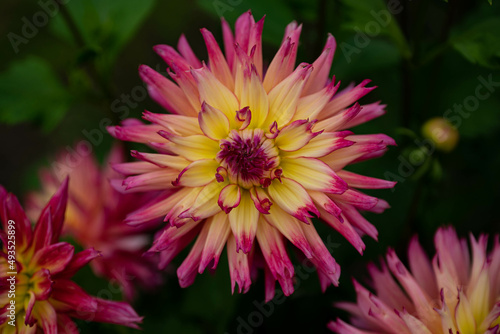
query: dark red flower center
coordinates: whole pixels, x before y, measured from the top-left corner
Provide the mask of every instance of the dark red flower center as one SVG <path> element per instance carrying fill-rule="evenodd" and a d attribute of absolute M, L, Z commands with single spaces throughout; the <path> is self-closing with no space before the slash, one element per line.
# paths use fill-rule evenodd
<path fill-rule="evenodd" d="M 273 140 L 266 138 L 262 130 L 258 129 L 250 130 L 247 129 L 242 131 L 231 131 L 228 137 L 220 141 L 220 146 L 221 150 L 217 155 L 216 160 L 226 169 L 230 181 L 236 183 L 245 188 L 249 188 L 254 185 L 264 184 L 265 180 L 270 178 L 271 171 L 277 167 L 279 163 L 278 150 L 274 145 Z"/>

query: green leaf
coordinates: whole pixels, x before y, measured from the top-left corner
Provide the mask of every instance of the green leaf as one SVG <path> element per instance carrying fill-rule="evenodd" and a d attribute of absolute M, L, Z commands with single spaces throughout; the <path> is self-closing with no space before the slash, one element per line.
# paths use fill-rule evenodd
<path fill-rule="evenodd" d="M 23 60 L 12 62 L 9 68 L 4 72 L 0 74 L 0 121 L 9 124 L 15 124 L 29 121 L 39 123 L 44 131 L 48 131 L 54 128 L 61 120 L 68 108 L 71 99 L 71 95 L 59 81 L 49 64 L 42 59 L 34 57 L 29 57 Z"/>
<path fill-rule="evenodd" d="M 356 1 L 350 0 L 342 0 L 343 5 L 347 8 L 348 20 L 341 26 L 347 30 L 354 30 L 358 36 L 359 42 L 355 47 L 359 48 L 363 48 L 373 40 L 381 36 L 388 36 L 397 47 L 404 58 L 411 58 L 411 50 L 396 20 L 393 15 L 398 13 L 403 10 L 402 5 L 396 6 L 388 5 L 382 0 L 360 0 Z"/>
<path fill-rule="evenodd" d="M 130 40 L 153 8 L 156 0 L 123 0 L 119 1 L 107 0 L 83 0 L 70 2 L 66 5 L 71 17 L 84 40 L 86 44 L 86 52 L 90 49 L 96 51 L 98 49 L 106 60 L 106 65 L 112 64 L 124 45 Z M 74 41 L 74 36 L 72 36 L 67 24 L 63 19 L 61 14 L 54 18 L 52 28 L 55 34 L 64 39 L 70 41 Z"/>
<path fill-rule="evenodd" d="M 500 66 L 500 36 L 497 31 L 500 31 L 500 18 L 490 18 L 474 25 L 464 32 L 455 36 L 450 41 L 454 48 L 458 51 L 468 60 L 472 63 L 480 65 L 485 67 L 498 69 Z"/>

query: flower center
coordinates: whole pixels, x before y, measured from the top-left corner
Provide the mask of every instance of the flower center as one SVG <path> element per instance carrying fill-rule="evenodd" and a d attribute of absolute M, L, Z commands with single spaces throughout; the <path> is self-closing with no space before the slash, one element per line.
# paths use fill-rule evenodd
<path fill-rule="evenodd" d="M 256 185 L 260 185 L 267 186 L 272 178 L 279 177 L 280 174 L 277 169 L 279 162 L 278 150 L 274 145 L 274 141 L 266 137 L 261 129 L 246 130 L 240 131 L 232 130 L 229 134 L 227 138 L 220 141 L 220 145 L 221 151 L 217 154 L 216 159 L 226 171 L 229 178 L 230 182 L 238 184 L 246 189 Z"/>

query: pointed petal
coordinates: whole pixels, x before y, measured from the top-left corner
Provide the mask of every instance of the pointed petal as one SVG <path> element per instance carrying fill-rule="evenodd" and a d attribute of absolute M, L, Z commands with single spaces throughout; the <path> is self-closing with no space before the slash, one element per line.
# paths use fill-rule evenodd
<path fill-rule="evenodd" d="M 144 153 L 133 150 L 131 152 L 131 156 L 144 161 L 150 162 L 150 163 L 162 168 L 167 167 L 172 168 L 176 170 L 182 170 L 188 166 L 190 162 L 186 159 L 182 157 L 173 155 L 161 154 L 148 153 Z"/>
<path fill-rule="evenodd" d="M 199 126 L 198 119 L 195 117 L 181 115 L 169 114 L 159 114 L 146 111 L 142 113 L 144 119 L 162 126 L 169 130 L 168 131 L 181 136 L 187 136 L 195 134 L 203 134 Z"/>
<path fill-rule="evenodd" d="M 358 252 L 362 255 L 366 247 L 360 236 L 349 222 L 348 220 L 344 219 L 344 221 L 342 222 L 334 216 L 325 211 L 320 208 L 321 219 L 325 222 L 330 226 L 336 230 L 350 243 L 355 247 Z"/>
<path fill-rule="evenodd" d="M 353 118 L 350 121 L 343 125 L 344 128 L 348 129 L 367 122 L 373 119 L 381 116 L 386 113 L 385 109 L 386 105 L 380 104 L 380 101 L 374 103 L 366 105 L 361 105 L 361 111 Z"/>
<path fill-rule="evenodd" d="M 286 126 L 281 129 L 275 139 L 275 144 L 280 150 L 285 151 L 295 151 L 300 149 L 309 143 L 309 141 L 321 133 L 322 132 L 312 132 L 312 128 L 314 123 L 307 120 L 297 120 Z"/>
<path fill-rule="evenodd" d="M 364 189 L 381 189 L 390 188 L 394 187 L 397 182 L 388 181 L 383 179 L 379 179 L 361 175 L 344 170 L 337 171 L 337 175 L 343 179 L 350 187 Z"/>
<path fill-rule="evenodd" d="M 218 204 L 219 195 L 222 190 L 227 184 L 227 182 L 218 182 L 215 180 L 205 186 L 199 193 L 196 199 L 191 207 L 185 211 L 179 216 L 182 218 L 190 218 L 196 221 L 209 217 L 218 213 L 222 210 L 221 209 Z"/>
<path fill-rule="evenodd" d="M 184 57 L 191 67 L 195 68 L 199 68 L 203 66 L 202 65 L 200 61 L 196 56 L 190 46 L 184 34 L 181 34 L 181 35 L 178 42 L 177 48 L 182 56 Z"/>
<path fill-rule="evenodd" d="M 312 250 L 313 256 L 309 259 L 316 267 L 320 271 L 325 275 L 334 286 L 338 286 L 340 274 L 340 267 L 332 256 L 319 236 L 315 228 L 312 224 L 301 224 L 301 228 L 302 228 L 310 246 Z"/>
<path fill-rule="evenodd" d="M 298 103 L 296 112 L 292 120 L 307 119 L 317 119 L 319 114 L 321 113 L 325 106 L 331 99 L 338 89 L 340 85 L 340 82 L 335 85 L 335 83 L 333 80 L 329 85 L 318 91 L 313 94 L 301 97 Z M 306 84 L 312 82 L 313 78 L 310 77 Z M 312 74 L 315 73 L 313 69 Z M 314 70 L 314 64 L 313 67 Z"/>
<path fill-rule="evenodd" d="M 120 140 L 127 141 L 142 143 L 159 142 L 166 142 L 157 132 L 163 129 L 161 126 L 155 124 L 149 125 L 143 124 L 140 120 L 135 120 L 132 122 L 122 122 L 122 126 L 109 126 L 105 129 L 115 138 Z"/>
<path fill-rule="evenodd" d="M 0 217 L 2 221 L 3 231 L 9 231 L 8 225 L 10 220 L 14 222 L 16 233 L 17 251 L 20 252 L 24 251 L 31 243 L 32 239 L 32 235 L 31 224 L 27 217 L 18 200 L 13 194 L 7 193 L 5 189 L 0 185 Z M 6 234 L 4 233 L 4 237 L 3 244 L 8 244 Z"/>
<path fill-rule="evenodd" d="M 294 289 L 292 279 L 294 275 L 294 268 L 288 256 L 281 234 L 273 227 L 264 221 L 260 221 L 256 236 L 263 255 L 268 266 L 274 278 L 279 281 L 285 295 L 288 296 L 293 293 Z"/>
<path fill-rule="evenodd" d="M 215 269 L 219 261 L 220 256 L 228 238 L 231 230 L 227 214 L 220 212 L 220 213 L 208 219 L 203 228 L 209 229 L 203 250 L 198 270 L 201 274 L 209 264 L 212 264 L 210 268 Z"/>
<path fill-rule="evenodd" d="M 301 157 L 308 157 L 317 158 L 325 156 L 335 151 L 343 148 L 348 147 L 354 144 L 354 142 L 344 138 L 352 133 L 348 131 L 344 131 L 342 132 L 324 132 L 320 133 L 309 141 L 305 146 L 300 149 L 295 151 L 285 152 L 281 152 L 283 156 L 292 158 Z"/>
<path fill-rule="evenodd" d="M 312 212 L 319 217 L 319 213 L 308 193 L 300 184 L 293 180 L 285 177 L 281 177 L 282 182 L 281 184 L 276 178 L 267 189 L 274 203 L 278 205 L 286 212 L 300 220 L 307 223 L 307 218 L 312 217 L 308 212 Z"/>
<path fill-rule="evenodd" d="M 308 190 L 320 191 L 333 194 L 343 194 L 348 188 L 347 183 L 343 180 L 327 165 L 323 162 L 315 158 L 282 158 L 280 165 L 283 171 L 283 176 L 292 179 Z"/>
<path fill-rule="evenodd" d="M 65 242 L 59 242 L 59 243 L 50 245 L 41 249 L 35 253 L 30 263 L 31 266 L 36 266 L 37 268 L 41 268 L 48 269 L 52 275 L 54 275 L 64 270 L 73 257 L 74 250 L 73 246 Z"/>
<path fill-rule="evenodd" d="M 245 190 L 241 192 L 241 197 L 240 204 L 229 212 L 229 222 L 236 241 L 236 250 L 238 253 L 240 249 L 245 253 L 249 253 L 252 248 L 254 238 L 257 230 L 260 213 L 256 208 L 250 196 L 250 192 Z"/>
<path fill-rule="evenodd" d="M 275 121 L 277 122 L 279 127 L 287 125 L 293 117 L 296 111 L 300 95 L 304 85 L 310 74 L 312 69 L 312 65 L 301 65 L 288 77 L 273 88 L 269 93 L 269 113 L 263 127 L 267 127 Z"/>
<path fill-rule="evenodd" d="M 211 71 L 217 79 L 221 82 L 228 88 L 233 91 L 234 87 L 234 81 L 230 69 L 222 52 L 212 33 L 206 29 L 204 27 L 201 31 L 208 51 L 209 61 L 209 66 Z"/>
<path fill-rule="evenodd" d="M 287 26 L 283 41 L 277 53 L 271 62 L 265 75 L 263 85 L 267 92 L 269 92 L 278 84 L 292 73 L 295 63 L 298 45 L 298 40 L 302 29 L 302 25 L 298 26 L 296 22 L 293 22 Z"/>
<path fill-rule="evenodd" d="M 224 45 L 224 49 L 229 68 L 233 68 L 234 56 L 234 38 L 230 27 L 226 20 L 222 17 L 221 18 L 222 29 L 223 35 Z"/>
<path fill-rule="evenodd" d="M 307 258 L 310 258 L 314 255 L 308 241 L 301 227 L 302 223 L 297 219 L 291 216 L 283 210 L 278 206 L 273 206 L 269 212 L 269 214 L 262 217 L 269 223 L 269 224 L 275 228 L 282 234 L 295 246 L 302 251 Z"/>
<path fill-rule="evenodd" d="M 57 327 L 57 314 L 54 308 L 51 303 L 45 300 L 39 301 L 38 299 L 33 308 L 33 315 L 37 320 L 41 328 L 43 328 L 43 333 L 48 334 L 58 334 Z"/>
<path fill-rule="evenodd" d="M 206 242 L 208 234 L 208 230 L 204 225 L 188 255 L 180 266 L 177 270 L 177 274 L 179 281 L 179 285 L 183 288 L 187 287 L 193 283 L 198 272 L 200 265 L 201 258 L 204 246 Z"/>
<path fill-rule="evenodd" d="M 227 250 L 229 266 L 230 275 L 231 279 L 232 293 L 234 293 L 234 289 L 236 284 L 238 284 L 239 290 L 238 288 L 239 293 L 246 293 L 250 287 L 251 283 L 250 272 L 250 254 L 245 253 L 237 251 L 236 241 L 233 235 L 230 234 L 227 243 Z"/>
<path fill-rule="evenodd" d="M 62 277 L 66 278 L 70 278 L 78 271 L 86 265 L 92 260 L 102 255 L 101 253 L 93 248 L 89 248 L 74 255 L 71 260 L 66 267 L 64 271 L 57 275 L 57 279 Z"/>
<path fill-rule="evenodd" d="M 176 178 L 179 171 L 168 168 L 163 168 L 155 171 L 134 176 L 130 176 L 126 178 L 122 181 L 122 188 L 115 189 L 123 193 L 138 192 L 154 190 L 162 190 L 169 189 L 173 187 L 172 183 Z"/>
<path fill-rule="evenodd" d="M 362 97 L 372 91 L 377 86 L 367 88 L 366 86 L 371 80 L 366 79 L 362 81 L 359 85 L 354 88 L 344 90 L 338 93 L 325 107 L 323 111 L 319 116 L 319 119 L 322 120 L 330 117 L 336 114 L 340 111 L 357 101 Z"/>
<path fill-rule="evenodd" d="M 158 132 L 170 141 L 168 146 L 171 151 L 176 154 L 182 156 L 188 160 L 193 161 L 204 159 L 213 159 L 220 150 L 218 143 L 203 135 L 195 135 L 184 137 L 179 136 L 163 131 Z"/>
<path fill-rule="evenodd" d="M 186 96 L 180 88 L 174 83 L 149 67 L 145 65 L 141 65 L 139 68 L 139 73 L 142 79 L 148 86 L 148 92 L 152 99 L 166 109 L 176 114 L 185 115 L 196 116 L 197 110 L 193 109 Z"/>
<path fill-rule="evenodd" d="M 303 95 L 307 95 L 312 94 L 321 90 L 327 83 L 336 47 L 336 42 L 334 37 L 329 33 L 327 40 L 323 50 L 321 54 L 316 61 L 312 64 L 314 69 L 309 80 L 304 88 Z"/>
<path fill-rule="evenodd" d="M 268 95 L 264 88 L 257 72 L 257 68 L 253 65 L 243 71 L 242 86 L 241 88 L 240 105 L 249 107 L 252 114 L 252 118 L 249 127 L 252 128 L 258 128 L 262 126 L 269 112 L 269 100 Z"/>
<path fill-rule="evenodd" d="M 51 280 L 51 276 L 49 270 L 45 269 L 41 269 L 33 274 L 30 280 L 30 284 L 34 284 L 32 288 L 35 295 L 37 301 L 46 300 L 50 295 L 52 291 L 52 285 L 53 281 Z"/>
<path fill-rule="evenodd" d="M 339 131 L 347 128 L 346 127 L 345 124 L 349 123 L 353 119 L 361 112 L 361 107 L 357 101 L 351 108 L 345 109 L 338 113 L 317 123 L 316 129 L 321 129 L 325 131 Z"/>
<path fill-rule="evenodd" d="M 197 84 L 200 94 L 200 102 L 205 102 L 213 107 L 222 111 L 230 121 L 234 119 L 236 110 L 239 110 L 239 102 L 231 90 L 230 90 L 222 83 L 205 67 L 196 70 L 192 69 L 191 72 Z"/>

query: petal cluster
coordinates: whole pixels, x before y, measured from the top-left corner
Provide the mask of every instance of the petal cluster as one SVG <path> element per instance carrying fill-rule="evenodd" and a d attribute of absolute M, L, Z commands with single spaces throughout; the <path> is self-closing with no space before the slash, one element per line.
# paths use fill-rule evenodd
<path fill-rule="evenodd" d="M 477 239 L 470 235 L 470 250 L 465 239 L 459 239 L 453 228 L 442 228 L 437 231 L 434 239 L 436 254 L 430 261 L 416 238 L 412 239 L 408 251 L 408 268 L 400 261 L 394 251 L 390 250 L 380 268 L 372 264 L 368 268 L 372 278 L 373 293 L 354 280 L 358 303 L 343 302 L 336 305 L 352 314 L 351 325 L 339 319 L 329 324 L 329 328 L 335 332 L 342 334 L 385 333 L 404 334 L 500 334 L 500 244 L 498 234 L 495 238 L 492 250 L 488 253 L 488 236 L 482 235 Z"/>
<path fill-rule="evenodd" d="M 378 102 L 361 106 L 357 101 L 376 87 L 367 87 L 369 79 L 338 92 L 340 83 L 328 78 L 336 44 L 335 39 L 330 35 L 320 56 L 311 64 L 302 63 L 295 68 L 298 42 L 302 27 L 293 22 L 287 26 L 282 44 L 266 70 L 263 65 L 261 38 L 264 20 L 256 21 L 249 11 L 238 18 L 234 34 L 226 21 L 222 20 L 224 53 L 209 30 L 201 30 L 208 52 L 208 63 L 200 61 L 182 35 L 176 49 L 167 45 L 158 45 L 153 49 L 167 62 L 170 80 L 143 64 L 139 69 L 140 77 L 147 83 L 150 96 L 172 114 L 145 112 L 143 116 L 150 124 L 131 119 L 118 126 L 108 127 L 109 132 L 118 139 L 146 144 L 159 153 L 131 152 L 139 161 L 116 165 L 115 169 L 128 176 L 120 187 L 126 192 L 163 190 L 164 196 L 128 216 L 127 221 L 137 224 L 161 216 L 168 225 L 158 236 L 149 252 L 160 252 L 163 267 L 196 238 L 190 253 L 177 271 L 180 284 L 186 287 L 193 282 L 196 274 L 217 266 L 222 251 L 226 245 L 233 290 L 237 283 L 240 291 L 247 291 L 251 282 L 251 273 L 255 267 L 264 267 L 267 276 L 266 299 L 272 298 L 277 280 L 287 296 L 293 292 L 294 269 L 286 249 L 286 241 L 290 242 L 317 267 L 322 287 L 338 283 L 340 269 L 316 231 L 311 218 L 318 217 L 342 234 L 362 253 L 365 246 L 360 237 L 365 234 L 377 238 L 376 229 L 360 215 L 359 210 L 381 212 L 389 206 L 385 201 L 364 194 L 355 188 L 391 188 L 394 183 L 359 175 L 343 170 L 349 164 L 381 156 L 394 141 L 385 135 L 355 135 L 346 129 L 382 115 L 385 107 Z"/>
<path fill-rule="evenodd" d="M 78 160 L 70 161 L 70 152 L 61 152 L 57 160 L 52 165 L 52 170 L 42 170 L 40 174 L 43 188 L 40 192 L 30 194 L 27 204 L 28 216 L 34 220 L 39 214 L 45 202 L 58 188 L 62 179 L 69 177 L 71 181 L 69 185 L 68 196 L 68 202 L 63 234 L 71 236 L 78 244 L 86 248 L 92 247 L 100 251 L 101 255 L 90 263 L 91 267 L 96 274 L 118 283 L 127 299 L 132 299 L 135 293 L 134 286 L 138 284 L 142 287 L 151 289 L 161 284 L 161 276 L 157 268 L 155 259 L 142 256 L 147 246 L 150 242 L 149 231 L 159 223 L 154 221 L 138 226 L 130 226 L 123 222 L 127 214 L 137 209 L 148 202 L 156 194 L 124 194 L 117 191 L 110 185 L 109 180 L 114 178 L 116 183 L 121 175 L 112 170 L 111 164 L 118 164 L 123 162 L 123 156 L 122 149 L 116 145 L 109 154 L 104 168 L 100 169 L 92 155 L 81 155 Z M 72 152 L 77 152 L 80 142 Z"/>
<path fill-rule="evenodd" d="M 6 192 L 4 188 L 0 186 L 0 214 L 2 225 L 0 236 L 2 243 L 0 262 L 0 333 L 59 333 L 79 333 L 78 328 L 71 318 L 119 324 L 135 328 L 142 320 L 128 303 L 105 300 L 88 295 L 70 279 L 79 269 L 101 254 L 92 248 L 77 253 L 71 244 L 58 241 L 63 224 L 67 200 L 67 178 L 42 211 L 33 229 L 26 215 L 15 196 Z"/>

